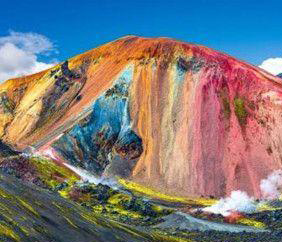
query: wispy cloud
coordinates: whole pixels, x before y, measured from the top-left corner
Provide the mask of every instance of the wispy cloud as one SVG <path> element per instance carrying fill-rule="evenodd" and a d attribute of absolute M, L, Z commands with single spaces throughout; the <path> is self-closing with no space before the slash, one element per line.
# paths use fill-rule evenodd
<path fill-rule="evenodd" d="M 275 58 L 270 58 L 263 61 L 259 67 L 269 72 L 274 75 L 278 75 L 278 74 L 282 73 L 282 59 L 281 57 L 277 57 Z"/>
<path fill-rule="evenodd" d="M 9 35 L 0 37 L 0 82 L 7 79 L 24 75 L 32 74 L 51 67 L 55 64 L 55 61 L 48 63 L 37 60 L 40 55 L 50 56 L 57 53 L 57 50 L 53 43 L 46 37 L 40 34 L 34 33 L 25 33 L 10 31 Z"/>

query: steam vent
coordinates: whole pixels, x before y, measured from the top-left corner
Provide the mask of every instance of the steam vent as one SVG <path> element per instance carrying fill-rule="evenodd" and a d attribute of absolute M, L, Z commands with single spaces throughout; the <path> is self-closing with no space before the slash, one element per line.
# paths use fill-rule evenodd
<path fill-rule="evenodd" d="M 151 187 L 159 191 L 185 196 L 211 196 L 222 197 L 234 190 L 243 190 L 256 197 L 260 197 L 260 181 L 273 171 L 282 168 L 282 90 L 281 79 L 253 66 L 227 55 L 205 47 L 181 42 L 167 38 L 143 38 L 128 36 L 74 57 L 50 69 L 33 75 L 6 81 L 0 85 L 0 142 L 2 156 L 6 156 L 8 152 L 47 152 L 59 162 L 64 162 L 87 170 L 97 176 L 120 176 Z"/>

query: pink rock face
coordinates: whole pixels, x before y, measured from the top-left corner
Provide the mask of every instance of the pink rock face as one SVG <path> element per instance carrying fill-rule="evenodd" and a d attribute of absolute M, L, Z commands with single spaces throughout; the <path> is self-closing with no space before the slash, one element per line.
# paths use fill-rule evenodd
<path fill-rule="evenodd" d="M 53 139 L 85 118 L 86 109 L 104 93 L 112 87 L 115 79 L 129 66 L 133 67 L 133 72 L 128 93 L 128 105 L 132 130 L 142 139 L 143 154 L 134 156 L 135 164 L 128 178 L 152 186 L 162 191 L 184 196 L 214 196 L 219 197 L 227 195 L 233 190 L 243 190 L 256 197 L 262 196 L 259 187 L 260 181 L 273 171 L 282 168 L 282 88 L 281 79 L 273 76 L 260 69 L 245 63 L 227 55 L 205 47 L 178 42 L 167 38 L 150 39 L 146 38 L 126 37 L 98 48 L 69 60 L 69 67 L 80 75 L 78 80 L 70 80 L 71 88 L 55 99 L 58 104 L 52 110 L 42 106 L 42 96 L 49 97 L 54 91 L 44 92 L 44 88 L 54 90 L 55 81 L 49 79 L 50 71 L 20 80 L 25 86 L 26 93 L 20 97 L 14 96 L 13 89 L 18 79 L 7 81 L 0 89 L 5 90 L 5 98 L 15 105 L 15 109 L 0 113 L 0 120 L 3 124 L 1 129 L 3 141 L 22 150 L 30 145 L 38 148 L 52 145 Z M 124 153 L 125 148 L 110 150 L 111 154 Z M 76 146 L 78 157 L 82 157 L 83 153 Z M 36 94 L 32 94 L 34 85 L 37 89 Z M 42 91 L 39 84 L 42 80 Z M 26 122 L 25 126 L 18 124 Z"/>
<path fill-rule="evenodd" d="M 207 196 L 211 195 L 219 197 L 230 194 L 232 190 L 242 190 L 257 197 L 262 196 L 259 187 L 261 179 L 265 178 L 271 171 L 281 168 L 281 121 L 281 81 L 259 69 L 241 62 L 229 56 L 202 47 L 186 45 L 185 47 L 188 61 L 182 63 L 184 71 L 180 74 L 181 64 L 171 65 L 164 69 L 160 63 L 155 67 L 150 67 L 146 70 L 142 69 L 136 74 L 138 82 L 132 90 L 133 94 L 131 110 L 136 129 L 142 138 L 145 151 L 137 163 L 133 175 L 139 181 L 161 187 L 165 191 L 170 191 L 182 195 Z"/>

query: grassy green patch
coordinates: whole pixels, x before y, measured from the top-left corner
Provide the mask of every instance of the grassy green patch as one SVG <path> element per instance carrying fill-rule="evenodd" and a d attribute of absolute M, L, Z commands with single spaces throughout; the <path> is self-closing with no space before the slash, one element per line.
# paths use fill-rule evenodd
<path fill-rule="evenodd" d="M 72 185 L 75 182 L 79 180 L 77 176 L 71 171 L 65 167 L 64 166 L 60 166 L 54 163 L 53 161 L 46 158 L 40 157 L 31 157 L 29 161 L 34 165 L 39 175 L 39 176 L 50 189 L 55 189 L 59 187 L 62 183 L 67 182 L 68 185 Z"/>
<path fill-rule="evenodd" d="M 235 98 L 234 101 L 234 110 L 237 118 L 241 126 L 246 124 L 247 123 L 247 119 L 248 113 L 245 107 L 245 101 L 241 98 Z"/>

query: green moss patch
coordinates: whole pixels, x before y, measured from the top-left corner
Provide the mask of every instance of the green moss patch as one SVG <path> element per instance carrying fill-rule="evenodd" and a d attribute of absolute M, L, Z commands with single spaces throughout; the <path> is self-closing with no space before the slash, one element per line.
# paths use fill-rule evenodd
<path fill-rule="evenodd" d="M 245 101 L 241 98 L 235 98 L 234 101 L 234 108 L 235 114 L 237 118 L 240 125 L 242 126 L 246 124 L 247 123 L 247 119 L 248 113 L 245 107 Z"/>
<path fill-rule="evenodd" d="M 141 197 L 136 196 L 131 194 L 124 193 L 118 190 L 115 190 L 108 186 L 103 184 L 77 183 L 72 186 L 72 188 L 64 195 L 70 199 L 91 210 L 96 214 L 109 218 L 116 221 L 129 224 L 142 225 L 149 225 L 158 223 L 162 221 L 162 217 L 171 213 L 173 209 L 168 209 L 155 204 Z M 64 191 L 60 191 L 61 195 L 63 195 L 62 192 Z"/>
<path fill-rule="evenodd" d="M 57 165 L 51 160 L 41 157 L 33 157 L 29 160 L 31 163 L 35 168 L 41 180 L 47 185 L 49 189 L 56 190 L 61 190 L 79 180 L 79 178 L 71 171 L 65 167 Z"/>

